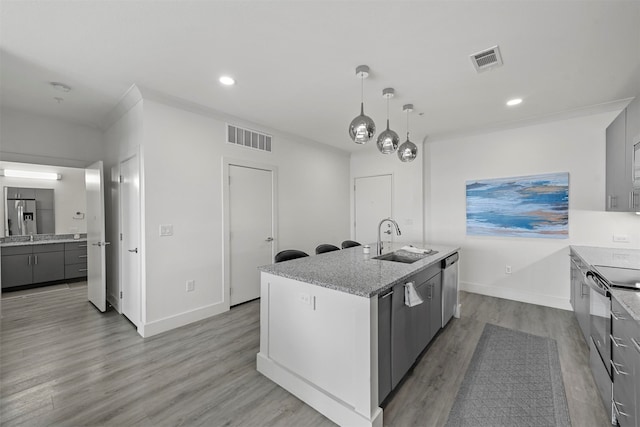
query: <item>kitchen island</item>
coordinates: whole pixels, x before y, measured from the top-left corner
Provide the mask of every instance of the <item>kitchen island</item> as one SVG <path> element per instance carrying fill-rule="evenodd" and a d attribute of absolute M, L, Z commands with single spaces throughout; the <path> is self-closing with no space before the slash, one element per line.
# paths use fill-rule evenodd
<path fill-rule="evenodd" d="M 257 356 L 257 370 L 338 424 L 353 426 L 382 426 L 382 410 L 379 406 L 379 342 L 379 298 L 397 286 L 431 269 L 439 269 L 440 261 L 449 255 L 458 252 L 459 248 L 414 243 L 414 247 L 431 249 L 435 251 L 410 264 L 375 259 L 375 247 L 366 255 L 361 246 L 261 267 L 260 351 Z M 394 244 L 384 249 L 391 251 L 399 250 L 405 244 Z"/>

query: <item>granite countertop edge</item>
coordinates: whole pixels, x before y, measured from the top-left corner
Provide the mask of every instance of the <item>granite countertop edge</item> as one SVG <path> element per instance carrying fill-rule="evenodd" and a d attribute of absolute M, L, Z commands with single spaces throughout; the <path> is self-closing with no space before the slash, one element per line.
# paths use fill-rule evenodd
<path fill-rule="evenodd" d="M 30 241 L 8 242 L 4 242 L 0 243 L 0 248 L 10 247 L 29 246 L 51 244 L 69 243 L 78 242 L 85 242 L 88 240 L 85 238 L 74 239 L 72 238 L 64 238 L 60 239 L 56 239 L 40 240 Z"/>
<path fill-rule="evenodd" d="M 635 249 L 613 248 L 609 248 L 571 245 L 571 247 L 584 262 L 593 268 L 597 265 L 625 268 L 633 268 L 640 269 L 640 250 Z M 629 290 L 620 288 L 611 288 L 611 294 L 622 306 L 631 315 L 633 319 L 640 323 L 640 291 Z"/>
<path fill-rule="evenodd" d="M 362 297 L 369 298 L 381 294 L 408 277 L 426 269 L 450 255 L 460 251 L 459 247 L 420 244 L 412 243 L 417 247 L 433 248 L 438 253 L 426 257 L 411 264 L 407 264 L 371 259 L 376 256 L 373 252 L 367 256 L 362 254 L 362 247 L 360 246 L 339 251 L 292 260 L 285 263 L 273 264 L 257 267 L 260 271 L 271 274 Z M 351 267 L 355 269 L 385 269 L 385 278 L 373 286 L 364 286 L 352 285 L 348 281 L 351 271 L 336 276 L 334 270 L 334 275 L 331 280 L 318 278 L 317 275 L 303 273 L 303 268 L 296 268 L 304 265 L 317 267 L 322 266 L 331 267 L 331 261 L 342 255 L 353 258 L 361 253 L 360 260 L 356 259 L 353 264 L 344 267 Z M 395 243 L 386 253 L 398 250 L 405 245 Z M 375 252 L 375 243 L 371 249 Z"/>

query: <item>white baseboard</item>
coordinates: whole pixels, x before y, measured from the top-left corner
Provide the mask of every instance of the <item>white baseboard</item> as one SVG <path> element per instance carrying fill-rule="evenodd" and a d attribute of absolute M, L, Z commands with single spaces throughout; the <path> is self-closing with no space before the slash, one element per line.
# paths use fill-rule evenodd
<path fill-rule="evenodd" d="M 193 310 L 146 323 L 142 322 L 138 329 L 138 333 L 143 337 L 149 337 L 198 321 L 220 314 L 229 310 L 229 305 L 222 302 L 220 302 Z"/>
<path fill-rule="evenodd" d="M 538 305 L 572 311 L 570 300 L 557 297 L 532 293 L 503 287 L 491 286 L 475 283 L 459 281 L 460 290 L 478 294 L 501 298 L 516 301 Z"/>
<path fill-rule="evenodd" d="M 383 427 L 383 413 L 382 409 L 378 407 L 370 419 L 355 411 L 353 407 L 348 405 L 317 387 L 303 378 L 297 375 L 260 353 L 258 353 L 256 359 L 258 371 L 306 403 L 325 416 L 339 425 L 343 426 L 358 427 Z"/>

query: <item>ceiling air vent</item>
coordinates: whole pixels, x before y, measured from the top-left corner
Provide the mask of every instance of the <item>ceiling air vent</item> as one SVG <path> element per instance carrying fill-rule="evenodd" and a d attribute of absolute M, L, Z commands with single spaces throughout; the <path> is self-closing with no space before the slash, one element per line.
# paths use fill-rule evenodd
<path fill-rule="evenodd" d="M 268 152 L 272 152 L 272 137 L 269 135 L 232 125 L 227 124 L 227 137 L 226 139 L 227 143 Z"/>
<path fill-rule="evenodd" d="M 501 54 L 498 46 L 497 45 L 493 47 L 471 55 L 470 57 L 475 68 L 478 73 L 485 71 L 489 69 L 498 67 L 503 65 Z"/>

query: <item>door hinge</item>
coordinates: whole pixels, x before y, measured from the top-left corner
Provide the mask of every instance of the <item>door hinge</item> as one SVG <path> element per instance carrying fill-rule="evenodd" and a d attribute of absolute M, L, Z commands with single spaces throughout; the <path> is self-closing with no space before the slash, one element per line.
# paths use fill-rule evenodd
<path fill-rule="evenodd" d="M 124 240 L 123 239 L 123 233 L 120 233 L 120 241 Z"/>
<path fill-rule="evenodd" d="M 231 183 L 231 177 L 229 174 L 228 179 L 228 184 L 230 187 Z"/>
<path fill-rule="evenodd" d="M 124 298 L 123 297 L 123 291 L 120 291 L 120 299 Z"/>
<path fill-rule="evenodd" d="M 123 181 L 123 176 L 121 175 L 119 175 L 118 180 L 119 183 L 122 183 Z"/>

